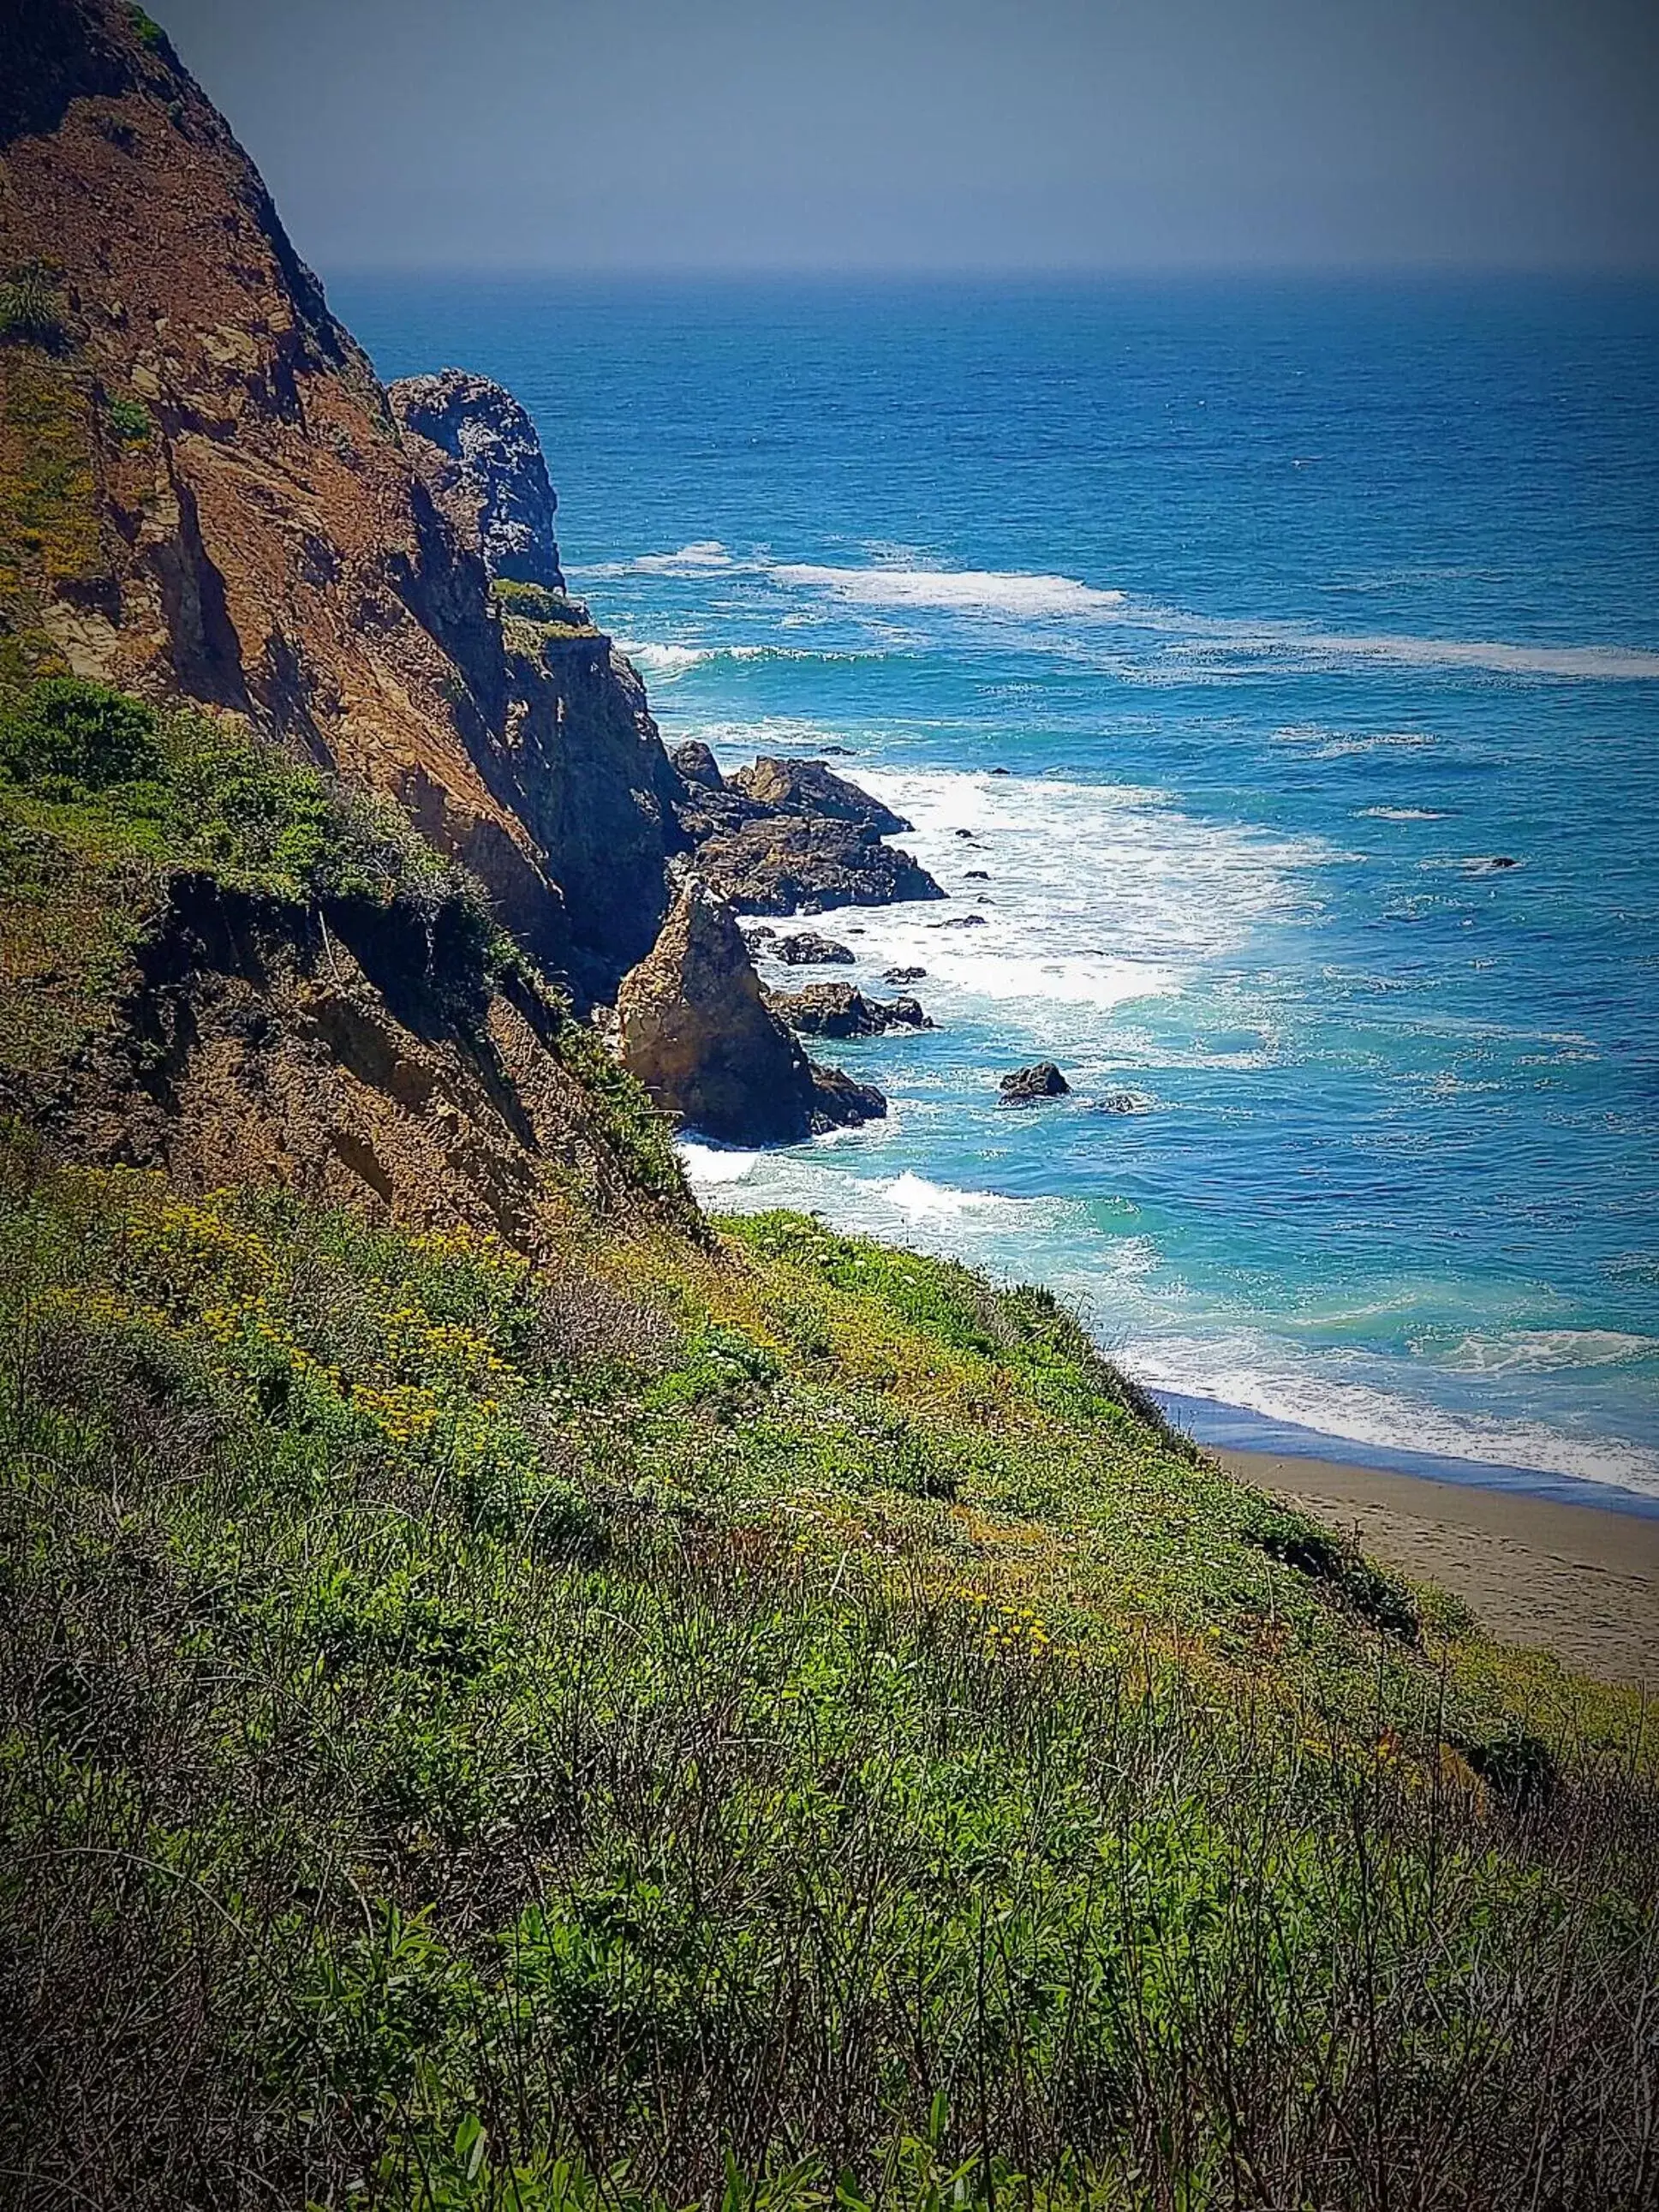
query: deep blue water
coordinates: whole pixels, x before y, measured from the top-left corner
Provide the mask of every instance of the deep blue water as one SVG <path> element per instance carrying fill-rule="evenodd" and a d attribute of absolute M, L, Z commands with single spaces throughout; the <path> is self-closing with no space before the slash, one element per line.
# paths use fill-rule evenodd
<path fill-rule="evenodd" d="M 936 1033 L 842 1049 L 894 1102 L 888 1124 L 769 1157 L 691 1148 L 698 1183 L 721 1204 L 789 1203 L 1051 1284 L 1083 1301 L 1100 1335 L 1215 1433 L 1236 1408 L 1345 1441 L 1356 1456 L 1421 1452 L 1659 1491 L 1659 291 L 1553 285 L 1121 285 L 1091 288 L 579 287 L 359 280 L 336 284 L 336 301 L 387 376 L 457 362 L 507 383 L 537 416 L 560 490 L 566 567 L 645 672 L 666 738 L 703 735 L 726 759 L 846 746 L 847 769 L 896 802 L 952 902 L 836 919 L 867 982 L 894 962 L 924 966 Z M 996 1105 L 997 1076 L 1040 1053 L 1066 1067 L 1073 1097 L 1024 1113 Z"/>

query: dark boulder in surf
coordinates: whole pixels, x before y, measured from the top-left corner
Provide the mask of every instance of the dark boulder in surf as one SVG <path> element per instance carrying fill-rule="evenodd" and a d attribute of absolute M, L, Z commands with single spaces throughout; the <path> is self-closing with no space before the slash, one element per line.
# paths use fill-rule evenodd
<path fill-rule="evenodd" d="M 1003 1103 L 1023 1104 L 1068 1094 L 1072 1087 L 1058 1066 L 1052 1062 L 1042 1061 L 1019 1069 L 1002 1078 L 999 1087 Z"/>

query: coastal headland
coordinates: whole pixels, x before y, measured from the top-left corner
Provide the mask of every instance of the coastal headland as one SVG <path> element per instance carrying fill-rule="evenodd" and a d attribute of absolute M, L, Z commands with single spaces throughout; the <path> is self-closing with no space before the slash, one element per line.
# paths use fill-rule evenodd
<path fill-rule="evenodd" d="M 0 101 L 0 2178 L 28 2212 L 364 2206 L 366 2212 L 933 2212 L 1596 2208 L 1651 2198 L 1659 2099 L 1659 1750 L 1630 1672 L 1648 1523 L 1607 1523 L 1607 1553 L 1540 1515 L 1421 1505 L 1328 1468 L 1225 1468 L 1197 1449 L 1054 1295 L 775 1207 L 728 1219 L 697 1206 L 674 1139 L 689 1121 L 757 1146 L 884 1117 L 884 1097 L 799 1042 L 933 1035 L 921 1001 L 875 1001 L 831 980 L 764 991 L 738 911 L 778 915 L 950 896 L 902 847 L 902 819 L 823 763 L 666 753 L 637 670 L 567 586 L 540 441 L 509 392 L 459 369 L 384 386 L 295 252 L 259 176 L 155 21 L 119 0 L 20 0 Z M 1619 1586 L 1599 1643 L 1570 1604 L 1514 1621 L 1563 1654 L 1507 1643 L 1458 1595 L 1481 1544 L 1491 1608 L 1520 1605 L 1498 1558 L 1508 1540 Z M 1054 1063 L 1015 1073 L 1011 1127 L 1079 1104 Z M 848 964 L 821 939 L 799 965 Z"/>

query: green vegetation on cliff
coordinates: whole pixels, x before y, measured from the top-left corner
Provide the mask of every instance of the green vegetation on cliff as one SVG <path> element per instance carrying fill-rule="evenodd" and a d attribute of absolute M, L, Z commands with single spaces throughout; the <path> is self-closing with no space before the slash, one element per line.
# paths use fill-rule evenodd
<path fill-rule="evenodd" d="M 562 1263 L 538 1268 L 489 1237 L 379 1228 L 254 1192 L 186 1198 L 155 1176 L 61 1168 L 20 1136 L 0 1159 L 0 1431 L 4 1449 L 3 2166 L 29 2203 L 170 2203 L 461 2206 L 1083 2203 L 1121 2206 L 1636 2203 L 1656 2150 L 1629 2120 L 1652 2094 L 1657 1814 L 1633 1703 L 1482 1643 L 1446 1602 L 1400 1589 L 1162 1433 L 1054 1302 L 778 1214 L 730 1225 L 716 1246 L 573 1227 Z"/>
<path fill-rule="evenodd" d="M 343 787 L 228 719 L 182 708 L 159 711 L 128 695 L 74 677 L 51 677 L 0 697 L 0 1066 L 34 1066 L 106 1018 L 131 953 L 156 921 L 171 880 L 201 874 L 228 889 L 308 908 L 361 905 L 392 910 L 445 942 L 444 985 L 453 1000 L 477 1005 L 501 949 L 475 882 L 434 853 L 396 807 Z"/>

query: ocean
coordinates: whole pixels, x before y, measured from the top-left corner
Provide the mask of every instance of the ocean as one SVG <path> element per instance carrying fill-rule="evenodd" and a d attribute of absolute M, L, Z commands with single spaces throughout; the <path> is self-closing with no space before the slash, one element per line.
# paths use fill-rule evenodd
<path fill-rule="evenodd" d="M 834 916 L 864 986 L 909 964 L 938 1030 L 832 1048 L 892 1101 L 887 1121 L 773 1153 L 684 1147 L 699 1194 L 726 1209 L 782 1205 L 1054 1287 L 1200 1437 L 1528 1486 L 1641 1510 L 1659 1501 L 1659 290 L 1536 282 L 623 284 L 355 277 L 331 292 L 386 377 L 458 363 L 506 383 L 538 420 L 558 491 L 566 569 L 642 671 L 666 741 L 702 737 L 728 767 L 764 752 L 824 756 L 897 807 L 951 902 Z M 999 1076 L 1039 1056 L 1062 1066 L 1073 1095 L 1024 1111 L 999 1105 Z"/>

